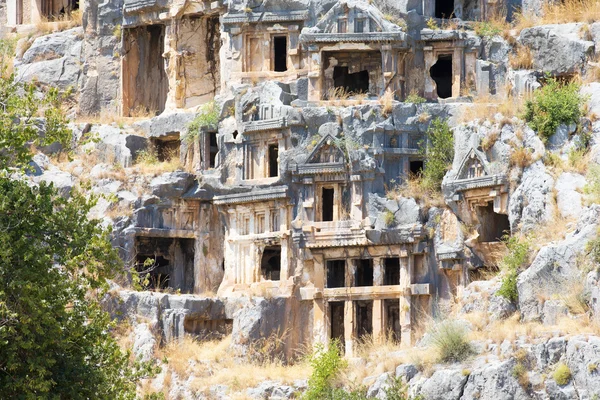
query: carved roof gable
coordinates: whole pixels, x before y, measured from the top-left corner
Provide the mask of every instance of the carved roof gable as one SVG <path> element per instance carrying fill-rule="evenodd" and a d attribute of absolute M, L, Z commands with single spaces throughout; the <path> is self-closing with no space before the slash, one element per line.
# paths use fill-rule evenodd
<path fill-rule="evenodd" d="M 400 28 L 396 25 L 391 23 L 383 18 L 383 14 L 374 6 L 363 0 L 340 0 L 326 13 L 312 30 L 312 33 L 331 33 L 335 34 L 350 33 L 370 33 L 400 31 Z"/>
<path fill-rule="evenodd" d="M 487 164 L 483 158 L 475 149 L 471 149 L 462 162 L 459 170 L 458 179 L 468 179 L 479 178 L 484 177 L 489 175 L 489 172 Z"/>
<path fill-rule="evenodd" d="M 335 140 L 331 135 L 327 135 L 321 139 L 321 140 L 315 147 L 307 159 L 306 164 L 333 164 L 335 163 L 340 164 L 344 163 L 345 159 L 343 151 L 336 145 Z"/>

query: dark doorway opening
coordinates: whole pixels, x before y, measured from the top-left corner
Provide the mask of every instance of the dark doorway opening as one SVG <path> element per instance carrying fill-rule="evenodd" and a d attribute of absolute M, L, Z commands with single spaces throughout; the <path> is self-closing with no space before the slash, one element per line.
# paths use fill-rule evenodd
<path fill-rule="evenodd" d="M 274 63 L 274 72 L 283 72 L 287 71 L 287 36 L 277 36 L 273 38 Z"/>
<path fill-rule="evenodd" d="M 279 156 L 278 149 L 278 145 L 276 144 L 271 144 L 268 148 L 268 153 L 269 173 L 269 177 L 276 177 L 279 175 L 279 171 L 278 156 Z"/>
<path fill-rule="evenodd" d="M 436 82 L 437 90 L 438 97 L 443 99 L 452 97 L 452 77 L 453 73 L 452 68 L 452 55 L 439 55 L 437 63 L 430 68 L 430 75 L 432 79 Z"/>
<path fill-rule="evenodd" d="M 216 166 L 216 157 L 218 152 L 217 133 L 218 132 L 210 132 L 208 133 L 209 137 L 209 168 L 215 168 Z"/>
<path fill-rule="evenodd" d="M 322 221 L 333 221 L 334 217 L 334 194 L 335 192 L 333 188 L 322 188 Z"/>
<path fill-rule="evenodd" d="M 505 234 L 510 234 L 510 224 L 508 216 L 504 214 L 494 213 L 493 202 L 489 202 L 487 206 L 483 207 L 477 207 L 478 219 L 480 223 L 479 233 L 480 235 L 480 242 L 499 242 Z"/>
<path fill-rule="evenodd" d="M 454 11 L 454 1 L 450 0 L 435 0 L 435 18 L 443 18 L 447 19 L 452 18 Z"/>
<path fill-rule="evenodd" d="M 373 301 L 354 301 L 355 308 L 356 322 L 356 334 L 359 339 L 372 335 L 373 331 L 372 321 Z"/>
<path fill-rule="evenodd" d="M 345 260 L 327 260 L 327 283 L 326 288 L 337 288 L 346 286 L 345 281 L 345 267 L 346 265 Z"/>
<path fill-rule="evenodd" d="M 271 246 L 265 248 L 263 252 L 261 263 L 261 272 L 264 279 L 269 280 L 276 281 L 280 280 L 281 268 L 281 246 Z"/>
<path fill-rule="evenodd" d="M 179 132 L 174 132 L 162 137 L 157 138 L 153 140 L 156 152 L 157 157 L 160 162 L 171 161 L 171 160 L 179 158 L 180 152 L 180 136 Z"/>
<path fill-rule="evenodd" d="M 356 260 L 355 281 L 355 286 L 360 287 L 369 286 L 373 286 L 373 259 L 362 259 L 360 260 Z"/>
<path fill-rule="evenodd" d="M 391 339 L 396 342 L 399 342 L 401 337 L 400 314 L 399 299 L 385 299 L 384 302 L 384 307 L 386 334 L 387 338 Z"/>
<path fill-rule="evenodd" d="M 421 160 L 413 160 L 409 162 L 409 166 L 410 174 L 414 176 L 416 176 L 421 175 L 424 168 L 424 162 Z"/>
<path fill-rule="evenodd" d="M 140 280 L 142 283 L 147 279 L 146 290 L 164 290 L 168 289 L 179 290 L 184 293 L 192 293 L 194 288 L 194 261 L 195 243 L 194 239 L 172 238 L 140 237 L 136 237 L 136 246 L 135 269 L 139 274 Z"/>
<path fill-rule="evenodd" d="M 400 285 L 400 262 L 399 258 L 387 258 L 384 262 L 384 275 L 383 279 L 384 285 Z"/>
<path fill-rule="evenodd" d="M 329 302 L 330 318 L 330 338 L 333 340 L 337 340 L 342 348 L 343 350 L 345 346 L 345 342 L 344 313 L 345 303 L 342 301 L 338 302 Z"/>
<path fill-rule="evenodd" d="M 349 68 L 336 66 L 333 73 L 334 86 L 336 89 L 340 88 L 349 93 L 367 93 L 369 90 L 369 72 L 365 70 L 354 73 L 349 73 Z"/>

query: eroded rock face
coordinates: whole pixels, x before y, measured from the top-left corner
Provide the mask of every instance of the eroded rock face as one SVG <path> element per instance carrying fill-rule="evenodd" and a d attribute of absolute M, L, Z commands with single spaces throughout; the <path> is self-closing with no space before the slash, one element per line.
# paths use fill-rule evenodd
<path fill-rule="evenodd" d="M 596 237 L 600 214 L 600 206 L 594 205 L 583 213 L 574 232 L 569 233 L 563 241 L 545 246 L 540 250 L 529 268 L 519 275 L 517 286 L 519 294 L 519 309 L 524 321 L 540 320 L 544 319 L 544 305 L 540 298 L 549 298 L 556 296 L 564 295 L 564 290 L 575 282 L 584 280 L 577 268 L 577 257 L 585 251 L 588 241 Z"/>
<path fill-rule="evenodd" d="M 578 23 L 571 24 L 551 25 L 539 26 L 523 29 L 519 37 L 519 42 L 531 49 L 533 56 L 534 68 L 554 75 L 571 74 L 581 72 L 594 51 L 594 42 L 581 39 L 581 32 L 584 24 Z"/>

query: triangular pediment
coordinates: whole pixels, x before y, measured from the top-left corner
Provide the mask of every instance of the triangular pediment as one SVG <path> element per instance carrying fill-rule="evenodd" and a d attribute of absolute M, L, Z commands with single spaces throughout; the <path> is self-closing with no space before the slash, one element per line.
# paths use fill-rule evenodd
<path fill-rule="evenodd" d="M 484 177 L 489 175 L 487 164 L 483 158 L 475 149 L 471 149 L 462 162 L 461 166 L 459 170 L 458 179 L 471 179 Z"/>
<path fill-rule="evenodd" d="M 376 7 L 365 0 L 340 0 L 321 18 L 315 27 L 314 33 L 344 34 L 349 33 L 370 33 L 400 31 L 400 29 L 397 25 L 393 24 L 386 20 L 381 12 Z"/>
<path fill-rule="evenodd" d="M 345 160 L 344 152 L 338 146 L 335 139 L 331 135 L 327 135 L 321 139 L 321 140 L 315 147 L 307 159 L 306 164 L 343 164 Z"/>

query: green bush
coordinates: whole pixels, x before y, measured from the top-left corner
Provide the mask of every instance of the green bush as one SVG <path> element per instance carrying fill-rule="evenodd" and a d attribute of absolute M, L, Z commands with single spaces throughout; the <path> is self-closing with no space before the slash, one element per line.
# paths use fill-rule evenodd
<path fill-rule="evenodd" d="M 391 226 L 395 223 L 396 219 L 395 215 L 392 211 L 388 210 L 386 210 L 380 215 L 382 215 L 382 219 L 386 227 L 390 227 Z"/>
<path fill-rule="evenodd" d="M 530 246 L 527 240 L 516 237 L 509 237 L 505 236 L 504 240 L 508 249 L 508 253 L 503 258 L 500 263 L 501 268 L 505 270 L 505 274 L 503 277 L 501 286 L 497 293 L 499 295 L 513 302 L 518 301 L 517 281 L 519 270 L 527 263 Z"/>
<path fill-rule="evenodd" d="M 436 118 L 431 123 L 426 133 L 427 141 L 427 145 L 422 147 L 421 154 L 425 160 L 425 167 L 423 172 L 422 181 L 424 188 L 431 190 L 440 191 L 442 181 L 446 172 L 453 161 L 454 155 L 454 139 L 453 134 L 446 120 Z"/>
<path fill-rule="evenodd" d="M 312 368 L 312 372 L 308 382 L 308 387 L 302 398 L 304 400 L 319 400 L 332 398 L 336 391 L 333 385 L 334 379 L 338 376 L 339 372 L 347 366 L 347 362 L 342 356 L 341 351 L 341 347 L 338 341 L 334 340 L 330 342 L 326 349 L 322 344 L 317 344 L 314 351 L 309 360 Z M 338 392 L 337 396 L 341 396 Z"/>
<path fill-rule="evenodd" d="M 600 229 L 598 229 L 597 234 L 598 235 L 595 239 L 591 239 L 586 245 L 586 250 L 589 254 L 591 258 L 595 263 L 600 264 Z"/>
<path fill-rule="evenodd" d="M 465 328 L 456 321 L 446 320 L 435 325 L 430 331 L 431 337 L 431 342 L 438 352 L 439 362 L 462 362 L 474 353 L 474 349 L 467 337 L 467 332 Z"/>
<path fill-rule="evenodd" d="M 588 171 L 586 175 L 586 184 L 584 188 L 584 192 L 588 197 L 587 199 L 589 203 L 600 203 L 600 165 L 593 164 L 589 166 Z"/>
<path fill-rule="evenodd" d="M 561 363 L 559 364 L 558 364 L 554 372 L 553 373 L 553 378 L 556 382 L 558 385 L 563 386 L 567 384 L 568 384 L 571 379 L 571 372 L 569 368 L 566 364 L 562 363 Z"/>
<path fill-rule="evenodd" d="M 199 137 L 200 133 L 203 129 L 216 129 L 218 124 L 221 112 L 220 108 L 214 100 L 203 104 L 194 120 L 188 125 L 188 132 L 184 139 L 189 142 L 196 140 Z"/>
<path fill-rule="evenodd" d="M 482 21 L 484 22 L 479 22 L 475 24 L 475 33 L 480 36 L 490 38 L 497 35 L 501 34 L 503 32 L 503 28 L 500 26 L 487 21 Z"/>
<path fill-rule="evenodd" d="M 525 113 L 523 117 L 530 127 L 537 132 L 543 140 L 546 140 L 555 133 L 560 124 L 565 124 L 578 123 L 581 115 L 581 110 L 583 103 L 583 99 L 579 92 L 580 86 L 573 82 L 564 84 L 551 77 L 543 87 L 534 92 L 533 98 L 527 101 L 525 107 Z"/>
<path fill-rule="evenodd" d="M 426 99 L 422 97 L 415 93 L 411 93 L 406 97 L 405 102 L 406 103 L 421 104 L 426 102 Z"/>

